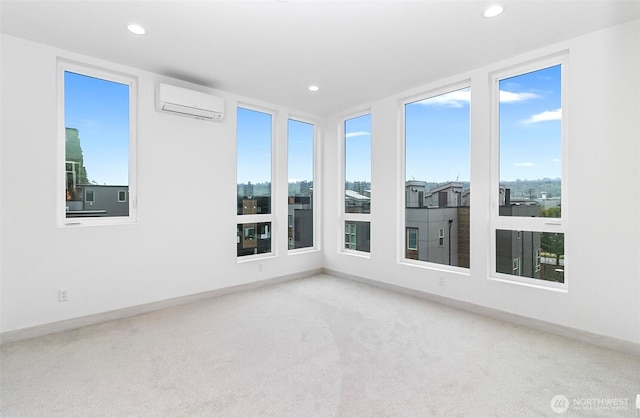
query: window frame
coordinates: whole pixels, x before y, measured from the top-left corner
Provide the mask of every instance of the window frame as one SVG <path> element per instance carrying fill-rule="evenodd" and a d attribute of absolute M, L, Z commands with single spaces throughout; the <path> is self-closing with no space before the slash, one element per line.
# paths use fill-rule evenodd
<path fill-rule="evenodd" d="M 339 119 L 338 135 L 339 141 L 339 172 L 338 180 L 340 184 L 338 188 L 339 194 L 338 201 L 340 206 L 339 213 L 339 218 L 341 221 L 338 226 L 342 232 L 339 234 L 338 251 L 344 254 L 355 255 L 367 258 L 371 258 L 371 243 L 369 243 L 369 252 L 348 248 L 344 240 L 345 236 L 342 225 L 351 222 L 364 222 L 369 223 L 369 236 L 371 242 L 371 221 L 374 210 L 374 205 L 370 205 L 369 213 L 351 213 L 346 211 L 345 199 L 346 193 L 346 125 L 347 121 L 369 115 L 371 119 L 370 146 L 370 151 L 372 156 L 370 162 L 371 182 L 371 196 L 374 196 L 373 173 L 373 160 L 374 116 L 371 108 L 348 114 Z"/>
<path fill-rule="evenodd" d="M 470 184 L 474 183 L 472 166 L 474 129 L 473 125 L 474 109 L 473 101 L 474 81 L 471 77 L 454 80 L 450 83 L 433 85 L 434 87 L 422 90 L 417 93 L 406 96 L 398 100 L 399 111 L 398 128 L 400 134 L 397 171 L 397 177 L 400 181 L 397 192 L 398 212 L 397 222 L 398 242 L 402 242 L 406 239 L 402 235 L 407 227 L 406 219 L 406 204 L 407 196 L 405 192 L 406 180 L 406 106 L 413 103 L 461 90 L 469 89 L 472 98 L 469 104 L 469 146 Z M 471 267 L 462 267 L 420 260 L 410 259 L 406 257 L 405 249 L 398 245 L 396 256 L 398 264 L 404 264 L 433 270 L 451 272 L 465 276 L 471 276 Z"/>
<path fill-rule="evenodd" d="M 137 130 L 138 98 L 138 77 L 133 75 L 114 70 L 68 60 L 61 58 L 57 58 L 57 109 L 58 113 L 57 134 L 57 206 L 56 215 L 58 227 L 75 226 L 91 226 L 129 224 L 136 224 L 138 219 L 137 208 Z M 91 217 L 92 216 L 67 218 L 66 213 L 66 152 L 65 93 L 65 72 L 70 72 L 81 75 L 115 83 L 127 85 L 129 90 L 129 153 L 128 157 L 129 163 L 128 183 L 129 195 L 128 201 L 129 211 L 127 216 Z"/>
<path fill-rule="evenodd" d="M 313 204 L 312 208 L 313 212 L 312 218 L 313 226 L 313 245 L 309 247 L 297 248 L 289 249 L 289 240 L 287 237 L 287 248 L 288 254 L 293 255 L 299 253 L 305 253 L 311 251 L 315 251 L 319 249 L 319 240 L 318 233 L 319 229 L 320 211 L 319 196 L 320 188 L 319 155 L 320 155 L 318 126 L 317 122 L 308 119 L 294 114 L 288 114 L 286 118 L 286 123 L 285 127 L 286 137 L 285 139 L 286 143 L 287 166 L 286 173 L 286 197 L 288 202 L 289 156 L 289 121 L 293 121 L 308 124 L 313 126 L 313 149 L 312 162 L 313 166 L 312 170 L 313 194 Z M 289 224 L 289 218 L 287 221 L 287 226 L 294 226 Z M 288 203 L 287 205 L 287 217 L 288 219 Z M 296 219 L 292 219 L 291 222 L 294 223 Z M 288 238 L 288 229 L 286 235 Z"/>
<path fill-rule="evenodd" d="M 568 276 L 564 274 L 564 283 L 553 282 L 539 279 L 511 275 L 497 272 L 497 250 L 496 231 L 501 230 L 543 232 L 559 233 L 564 234 L 565 252 L 565 269 L 567 261 L 567 236 L 566 231 L 569 203 L 569 188 L 568 145 L 570 141 L 568 117 L 569 113 L 568 93 L 569 56 L 568 51 L 562 51 L 557 53 L 490 72 L 488 79 L 490 90 L 491 103 L 490 134 L 491 141 L 490 194 L 491 204 L 489 241 L 490 255 L 488 278 L 494 280 L 563 292 L 568 291 Z M 562 116 L 560 133 L 561 137 L 561 203 L 562 210 L 559 218 L 504 216 L 499 216 L 500 200 L 500 127 L 499 122 L 500 94 L 499 87 L 501 80 L 518 76 L 552 67 L 560 64 L 560 87 Z"/>
<path fill-rule="evenodd" d="M 278 236 L 281 234 L 274 234 L 274 231 L 278 231 L 278 226 L 276 213 L 277 211 L 279 197 L 276 177 L 277 157 L 276 147 L 278 135 L 279 111 L 245 102 L 237 102 L 234 110 L 236 115 L 234 130 L 235 134 L 236 168 L 236 200 L 237 198 L 237 187 L 238 173 L 237 169 L 238 155 L 238 124 L 237 117 L 239 108 L 271 115 L 270 171 L 270 184 L 271 191 L 270 200 L 270 213 L 266 214 L 236 214 L 236 225 L 242 225 L 242 235 L 244 238 L 244 229 L 246 224 L 251 224 L 270 223 L 269 235 L 271 251 L 266 253 L 262 253 L 240 256 L 236 255 L 236 259 L 237 263 L 247 262 L 252 260 L 276 257 L 278 253 Z M 235 206 L 237 209 L 237 199 Z"/>

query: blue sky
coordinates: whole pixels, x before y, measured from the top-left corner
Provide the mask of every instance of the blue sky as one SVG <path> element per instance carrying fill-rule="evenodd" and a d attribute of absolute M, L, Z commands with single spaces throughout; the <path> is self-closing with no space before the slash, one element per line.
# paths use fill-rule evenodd
<path fill-rule="evenodd" d="M 307 181 L 313 181 L 313 165 L 314 125 L 296 120 L 288 120 L 288 182 Z"/>
<path fill-rule="evenodd" d="M 237 184 L 245 184 L 249 182 L 253 184 L 271 182 L 271 153 L 272 131 L 272 114 L 261 112 L 239 107 L 237 115 Z"/>
<path fill-rule="evenodd" d="M 501 93 L 500 106 L 500 180 L 561 178 L 561 65 L 549 68 L 501 80 L 499 85 Z"/>
<path fill-rule="evenodd" d="M 362 181 L 371 182 L 371 114 L 367 114 L 358 117 L 346 120 L 344 125 L 345 141 L 345 181 Z"/>
<path fill-rule="evenodd" d="M 470 89 L 466 88 L 405 105 L 406 159 L 406 179 L 442 183 L 448 181 L 470 181 L 469 128 L 469 109 Z"/>
<path fill-rule="evenodd" d="M 500 180 L 507 181 L 521 179 L 559 178 L 561 174 L 561 132 L 560 65 L 500 81 Z M 78 129 L 89 179 L 99 184 L 128 185 L 129 145 L 129 86 L 67 72 L 65 76 L 65 125 Z M 440 183 L 454 180 L 469 181 L 469 106 L 471 93 L 467 88 L 408 104 L 406 108 L 406 178 Z M 262 183 L 271 181 L 271 151 L 272 115 L 239 107 L 238 112 L 238 183 Z M 371 114 L 345 120 L 345 175 L 347 181 L 371 181 Z M 292 180 L 313 180 L 313 125 L 290 120 L 288 125 L 290 154 L 288 178 Z"/>
<path fill-rule="evenodd" d="M 78 129 L 85 165 L 89 180 L 98 184 L 117 185 L 129 185 L 129 85 L 103 80 L 69 72 L 65 72 L 65 127 Z"/>

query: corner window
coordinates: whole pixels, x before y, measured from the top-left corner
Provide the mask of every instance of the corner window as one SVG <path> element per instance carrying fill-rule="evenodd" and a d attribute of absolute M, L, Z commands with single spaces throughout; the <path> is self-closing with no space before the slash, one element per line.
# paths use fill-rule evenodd
<path fill-rule="evenodd" d="M 134 78 L 61 62 L 59 64 L 62 103 L 61 136 L 64 140 L 61 161 L 64 189 L 60 194 L 64 199 L 61 224 L 74 223 L 106 223 L 129 222 L 135 219 L 132 202 L 135 197 L 134 183 L 135 169 L 135 138 L 134 134 L 136 83 Z M 127 193 L 133 199 L 126 199 Z"/>
<path fill-rule="evenodd" d="M 567 203 L 566 184 L 566 172 L 564 166 L 564 150 L 566 146 L 566 128 L 563 122 L 563 113 L 566 107 L 563 91 L 566 82 L 563 78 L 566 62 L 564 58 L 553 58 L 493 75 L 493 92 L 496 115 L 494 126 L 498 166 L 496 171 L 494 199 L 496 210 L 493 216 L 496 277 L 557 287 L 565 287 L 565 214 L 563 210 Z"/>
<path fill-rule="evenodd" d="M 272 252 L 271 226 L 272 220 L 272 193 L 271 189 L 272 181 L 272 162 L 273 114 L 241 107 L 237 107 L 237 114 L 237 256 L 241 257 Z"/>
<path fill-rule="evenodd" d="M 371 193 L 371 113 L 345 120 L 343 129 L 344 139 L 344 213 L 345 225 L 354 226 L 357 231 L 357 242 L 352 242 L 354 234 L 345 234 L 344 248 L 364 252 L 370 252 L 370 229 Z"/>
<path fill-rule="evenodd" d="M 313 247 L 314 243 L 314 133 L 314 124 L 288 119 L 288 126 L 288 244 L 288 250 Z"/>

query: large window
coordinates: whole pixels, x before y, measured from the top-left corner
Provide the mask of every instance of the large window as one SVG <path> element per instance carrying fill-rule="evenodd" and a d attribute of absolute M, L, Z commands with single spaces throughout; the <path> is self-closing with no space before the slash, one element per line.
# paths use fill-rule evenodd
<path fill-rule="evenodd" d="M 495 126 L 498 162 L 495 190 L 496 211 L 494 215 L 495 235 L 495 271 L 498 276 L 536 283 L 546 283 L 552 286 L 565 282 L 564 208 L 566 204 L 566 184 L 563 165 L 563 149 L 566 145 L 566 129 L 563 125 L 563 71 L 566 65 L 562 58 L 555 58 L 495 75 L 493 79 L 496 115 Z"/>
<path fill-rule="evenodd" d="M 344 197 L 345 235 L 344 248 L 364 252 L 370 252 L 370 224 L 371 202 L 371 113 L 345 120 L 344 125 Z"/>
<path fill-rule="evenodd" d="M 271 238 L 271 176 L 272 172 L 271 151 L 273 132 L 273 118 L 271 114 L 241 107 L 237 108 L 237 213 L 238 217 L 237 232 L 237 253 L 238 257 L 272 252 Z"/>
<path fill-rule="evenodd" d="M 135 79 L 94 69 L 62 63 L 59 64 L 63 105 L 61 135 L 64 140 L 64 154 L 59 165 L 64 179 L 64 191 L 59 192 L 64 198 L 60 219 L 62 224 L 120 222 L 134 220 L 134 203 L 135 145 L 134 127 L 135 95 Z"/>
<path fill-rule="evenodd" d="M 314 247 L 314 198 L 313 194 L 314 186 L 314 124 L 288 119 L 288 250 Z"/>
<path fill-rule="evenodd" d="M 470 89 L 465 87 L 405 104 L 405 227 L 409 238 L 413 237 L 413 230 L 419 239 L 414 248 L 407 245 L 404 258 L 434 263 L 469 268 L 470 184 Z"/>

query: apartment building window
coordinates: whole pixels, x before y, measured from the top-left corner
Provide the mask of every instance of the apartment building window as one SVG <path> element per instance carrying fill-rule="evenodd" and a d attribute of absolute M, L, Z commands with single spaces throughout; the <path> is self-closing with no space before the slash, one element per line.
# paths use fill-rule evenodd
<path fill-rule="evenodd" d="M 118 202 L 122 203 L 127 201 L 126 196 L 127 196 L 127 192 L 124 190 L 119 190 L 118 193 Z"/>
<path fill-rule="evenodd" d="M 470 264 L 469 250 L 470 218 L 470 88 L 463 83 L 457 90 L 449 88 L 409 99 L 404 106 L 405 170 L 404 186 L 405 194 L 404 210 L 405 228 L 417 229 L 425 244 L 416 258 L 414 252 L 405 252 L 405 258 L 426 262 L 468 268 Z"/>
<path fill-rule="evenodd" d="M 370 252 L 370 225 L 371 203 L 371 135 L 372 125 L 371 114 L 364 114 L 359 116 L 345 120 L 343 129 L 344 135 L 344 206 L 345 228 L 349 225 L 355 226 L 358 239 L 354 242 L 346 240 L 353 238 L 345 233 L 344 248 L 364 252 Z"/>
<path fill-rule="evenodd" d="M 495 118 L 494 117 L 495 147 L 498 162 L 494 176 L 496 211 L 493 216 L 496 277 L 563 288 L 565 281 L 565 267 L 564 222 L 567 200 L 564 158 L 567 138 L 566 126 L 563 122 L 563 114 L 566 110 L 565 80 L 566 56 L 557 56 L 492 75 Z M 509 260 L 518 259 L 518 268 L 508 267 Z"/>
<path fill-rule="evenodd" d="M 370 252 L 370 222 L 350 221 L 345 222 L 345 232 L 344 247 L 347 249 L 365 252 Z"/>
<path fill-rule="evenodd" d="M 314 124 L 296 120 L 288 119 L 288 217 L 289 221 L 288 230 L 288 246 L 289 250 L 314 247 L 314 140 Z"/>
<path fill-rule="evenodd" d="M 407 250 L 412 250 L 417 251 L 418 249 L 418 229 L 414 228 L 408 228 L 406 229 L 407 233 Z"/>
<path fill-rule="evenodd" d="M 62 202 L 60 208 L 59 224 L 95 224 L 131 222 L 135 220 L 135 210 L 133 204 L 135 197 L 135 123 L 136 78 L 60 61 L 58 65 L 61 96 L 59 163 L 61 176 L 59 198 Z M 119 191 L 125 191 L 132 198 L 121 201 Z"/>
<path fill-rule="evenodd" d="M 271 225 L 273 221 L 271 207 L 272 164 L 273 114 L 244 107 L 237 107 L 237 216 L 238 220 L 237 229 L 237 256 L 241 257 L 272 252 L 272 242 Z"/>

